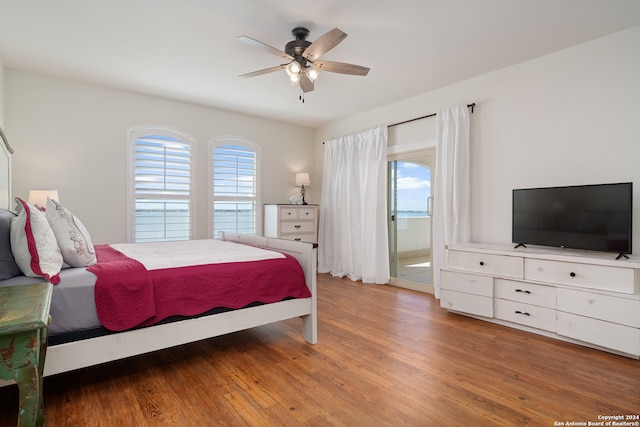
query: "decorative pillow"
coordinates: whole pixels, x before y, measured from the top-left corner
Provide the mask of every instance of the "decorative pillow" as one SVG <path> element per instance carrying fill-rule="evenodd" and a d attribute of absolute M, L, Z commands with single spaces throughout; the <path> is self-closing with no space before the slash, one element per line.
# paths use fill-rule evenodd
<path fill-rule="evenodd" d="M 5 209 L 0 209 L 0 280 L 8 279 L 22 274 L 18 266 L 15 261 L 11 248 L 10 236 L 11 222 L 17 215 L 13 212 Z"/>
<path fill-rule="evenodd" d="M 88 232 L 82 222 L 67 209 L 54 200 L 47 198 L 46 211 L 46 218 L 52 229 L 65 262 L 72 267 L 85 267 L 96 264 L 97 261 L 94 248 Z"/>
<path fill-rule="evenodd" d="M 34 277 L 42 277 L 55 285 L 60 282 L 59 273 L 64 262 L 54 234 L 43 212 L 19 198 L 15 198 L 19 208 L 18 216 L 12 220 L 10 235 L 12 252 L 16 263 L 25 276 Z"/>

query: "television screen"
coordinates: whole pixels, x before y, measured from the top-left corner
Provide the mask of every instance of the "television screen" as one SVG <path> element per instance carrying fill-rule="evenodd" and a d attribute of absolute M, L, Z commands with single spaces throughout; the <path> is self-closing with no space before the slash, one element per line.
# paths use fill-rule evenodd
<path fill-rule="evenodd" d="M 589 185 L 543 188 L 513 189 L 512 220 L 512 241 L 517 244 L 526 244 L 631 254 L 632 248 L 632 183 L 618 183 L 614 184 Z"/>

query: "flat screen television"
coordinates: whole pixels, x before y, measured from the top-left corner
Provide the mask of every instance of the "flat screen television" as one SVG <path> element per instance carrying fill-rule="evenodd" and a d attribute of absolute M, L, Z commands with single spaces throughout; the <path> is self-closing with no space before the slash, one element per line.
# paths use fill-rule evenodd
<path fill-rule="evenodd" d="M 518 245 L 534 245 L 628 254 L 632 253 L 632 182 L 624 183 L 521 189 L 514 189 L 512 202 L 512 241 Z"/>

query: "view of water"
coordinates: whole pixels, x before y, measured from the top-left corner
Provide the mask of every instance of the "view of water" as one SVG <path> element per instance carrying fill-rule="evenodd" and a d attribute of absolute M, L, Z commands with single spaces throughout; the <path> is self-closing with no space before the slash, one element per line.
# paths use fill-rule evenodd
<path fill-rule="evenodd" d="M 397 217 L 399 218 L 420 217 L 427 217 L 429 216 L 427 212 L 425 211 L 397 211 Z"/>
<path fill-rule="evenodd" d="M 154 210 L 136 210 L 136 241 L 183 240 L 189 239 L 190 235 L 189 212 L 185 210 L 158 211 Z M 244 234 L 255 234 L 254 221 L 255 214 L 253 210 L 214 210 L 215 224 L 214 235 L 217 236 L 220 231 L 238 232 Z M 428 217 L 427 211 L 397 211 L 397 218 L 411 218 Z"/>
<path fill-rule="evenodd" d="M 188 240 L 190 236 L 189 211 L 185 210 L 170 210 L 166 211 L 148 210 L 136 210 L 136 242 L 146 242 L 168 240 Z M 214 210 L 215 222 L 214 236 L 217 236 L 220 231 L 224 231 L 237 232 L 243 234 L 255 234 L 254 221 L 255 214 L 253 210 L 243 210 L 239 211 L 223 210 Z"/>

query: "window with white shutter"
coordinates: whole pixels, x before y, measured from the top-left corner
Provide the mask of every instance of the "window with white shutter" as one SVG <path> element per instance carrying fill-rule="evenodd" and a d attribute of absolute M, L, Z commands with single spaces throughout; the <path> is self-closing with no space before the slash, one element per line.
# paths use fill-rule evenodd
<path fill-rule="evenodd" d="M 259 210 L 258 174 L 259 150 L 255 144 L 237 139 L 230 138 L 216 141 L 211 144 L 210 156 L 212 205 L 210 209 L 211 215 L 211 237 L 217 237 L 220 231 L 254 235 L 258 232 L 257 225 L 261 216 Z"/>
<path fill-rule="evenodd" d="M 193 164 L 192 151 L 193 139 L 179 131 L 155 128 L 140 128 L 130 132 L 130 189 L 131 195 L 129 206 L 130 241 L 141 242 L 184 240 L 192 239 L 193 186 Z"/>

